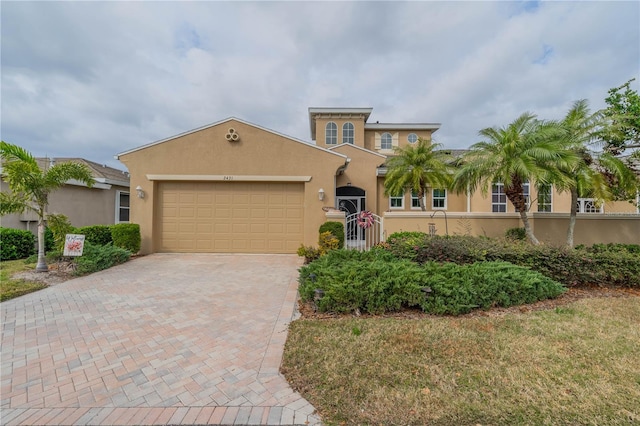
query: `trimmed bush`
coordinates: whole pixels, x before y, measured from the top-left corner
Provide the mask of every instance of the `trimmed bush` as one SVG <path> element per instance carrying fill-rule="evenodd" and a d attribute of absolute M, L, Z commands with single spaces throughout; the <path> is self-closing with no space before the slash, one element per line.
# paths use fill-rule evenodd
<path fill-rule="evenodd" d="M 111 226 L 111 233 L 113 245 L 127 250 L 134 254 L 138 253 L 140 249 L 141 241 L 140 228 L 138 224 L 122 223 Z"/>
<path fill-rule="evenodd" d="M 0 228 L 0 260 L 11 260 L 27 258 L 35 252 L 36 237 L 29 231 L 9 228 Z"/>
<path fill-rule="evenodd" d="M 437 314 L 448 314 L 455 315 L 467 313 L 474 309 L 488 309 L 492 307 L 506 307 L 532 303 L 542 300 L 556 297 L 565 292 L 566 288 L 557 282 L 537 272 L 505 262 L 482 262 L 469 265 L 439 264 L 431 262 L 423 266 L 429 273 L 429 277 L 424 284 L 431 289 L 422 305 L 425 312 Z"/>
<path fill-rule="evenodd" d="M 106 245 L 112 242 L 111 227 L 107 225 L 93 225 L 91 226 L 85 226 L 77 229 L 77 233 L 85 235 L 85 242 L 89 242 L 93 244 L 100 245 Z"/>
<path fill-rule="evenodd" d="M 374 249 L 367 252 L 336 250 L 301 268 L 299 293 L 304 301 L 314 300 L 316 288 L 323 291 L 323 297 L 316 302 L 319 310 L 343 313 L 359 311 L 374 314 L 395 311 L 408 307 L 421 307 L 425 312 L 457 315 L 476 309 L 487 309 L 494 306 L 511 306 L 556 297 L 566 291 L 562 285 L 536 272 L 504 262 L 492 262 L 467 265 L 428 263 L 423 265 L 404 259 L 398 259 L 383 249 Z"/>
<path fill-rule="evenodd" d="M 411 261 L 395 259 L 384 251 L 375 249 L 367 252 L 361 252 L 353 250 L 334 250 L 308 265 L 301 268 L 299 292 L 303 300 L 308 301 L 313 300 L 316 288 L 324 291 L 324 295 L 318 302 L 318 308 L 322 311 L 344 313 L 360 311 L 375 314 L 399 310 L 404 307 L 418 306 L 422 299 L 421 284 L 428 276 L 423 268 Z"/>
<path fill-rule="evenodd" d="M 335 222 L 329 221 L 322 224 L 319 228 L 319 233 L 322 234 L 325 232 L 329 232 L 337 239 L 339 243 L 338 248 L 344 248 L 344 240 L 345 236 L 344 225 L 340 222 Z"/>
<path fill-rule="evenodd" d="M 599 252 L 590 252 L 584 249 L 573 249 L 543 245 L 534 246 L 524 242 L 491 239 L 482 237 L 458 236 L 443 237 L 439 236 L 426 237 L 418 241 L 412 241 L 416 244 L 410 247 L 400 239 L 389 238 L 389 251 L 399 258 L 414 260 L 421 264 L 433 261 L 438 262 L 451 262 L 459 264 L 468 264 L 484 261 L 505 261 L 517 265 L 527 267 L 567 286 L 586 285 L 640 287 L 640 256 L 625 250 L 606 250 Z"/>
<path fill-rule="evenodd" d="M 124 263 L 130 259 L 131 253 L 128 251 L 119 247 L 114 247 L 111 243 L 103 246 L 93 244 L 89 242 L 85 242 L 83 255 L 76 259 L 77 267 L 75 273 L 77 275 L 84 275 L 106 269 L 118 264 Z"/>
<path fill-rule="evenodd" d="M 525 228 L 510 228 L 505 232 L 505 236 L 508 240 L 517 241 L 522 241 L 526 240 L 526 232 Z"/>

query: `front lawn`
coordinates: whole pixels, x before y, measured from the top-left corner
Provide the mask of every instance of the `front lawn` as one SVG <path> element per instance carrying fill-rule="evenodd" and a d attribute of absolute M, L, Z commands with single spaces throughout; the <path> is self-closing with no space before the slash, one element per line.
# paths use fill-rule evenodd
<path fill-rule="evenodd" d="M 25 280 L 23 279 L 15 279 L 11 277 L 18 272 L 32 270 L 35 268 L 35 263 L 31 264 L 26 264 L 24 260 L 15 260 L 11 261 L 4 261 L 0 262 L 0 301 L 8 300 L 46 287 L 43 283 Z"/>
<path fill-rule="evenodd" d="M 383 317 L 299 320 L 291 324 L 282 367 L 282 371 L 291 385 L 313 404 L 327 425 L 428 425 L 633 424 L 640 424 L 640 297 L 584 299 L 552 310 L 491 316 L 431 317 L 419 320 Z"/>

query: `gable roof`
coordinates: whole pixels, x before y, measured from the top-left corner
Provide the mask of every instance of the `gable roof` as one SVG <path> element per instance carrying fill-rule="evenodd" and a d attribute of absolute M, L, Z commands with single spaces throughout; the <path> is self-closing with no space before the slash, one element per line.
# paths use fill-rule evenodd
<path fill-rule="evenodd" d="M 94 179 L 98 183 L 113 185 L 124 186 L 129 187 L 129 182 L 130 180 L 128 172 L 111 167 L 104 164 L 100 164 L 86 159 L 69 157 L 55 158 L 40 157 L 35 159 L 39 166 L 43 170 L 52 165 L 72 162 L 86 165 L 89 168 Z"/>
<path fill-rule="evenodd" d="M 329 150 L 307 142 L 281 133 L 255 124 L 235 117 L 230 117 L 211 124 L 210 124 L 191 130 L 166 138 L 143 145 L 117 154 L 115 155 L 115 159 L 120 159 L 121 156 L 125 155 L 158 145 L 175 139 L 220 125 L 231 121 L 235 121 L 287 139 L 297 143 L 335 155 L 339 156 L 345 159 L 348 157 L 345 155 L 335 152 Z"/>

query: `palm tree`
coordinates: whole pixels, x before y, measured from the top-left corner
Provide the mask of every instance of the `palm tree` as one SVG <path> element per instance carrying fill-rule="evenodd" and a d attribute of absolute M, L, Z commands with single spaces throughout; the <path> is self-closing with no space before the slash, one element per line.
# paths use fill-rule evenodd
<path fill-rule="evenodd" d="M 610 153 L 604 152 L 594 152 L 588 149 L 590 145 L 600 142 L 599 138 L 605 126 L 605 117 L 603 111 L 590 112 L 588 101 L 583 99 L 576 101 L 567 113 L 563 120 L 556 124 L 561 131 L 558 135 L 569 150 L 574 152 L 579 160 L 563 171 L 567 178 L 555 186 L 561 191 L 570 191 L 571 198 L 570 218 L 567 233 L 566 245 L 572 248 L 574 244 L 574 231 L 576 222 L 578 197 L 591 197 L 601 201 L 612 200 L 621 195 L 635 195 L 638 183 L 637 178 L 631 169 L 621 160 Z"/>
<path fill-rule="evenodd" d="M 94 182 L 91 172 L 86 165 L 72 162 L 56 164 L 43 171 L 33 156 L 20 146 L 0 141 L 0 157 L 2 161 L 2 169 L 3 179 L 8 183 L 11 193 L 0 192 L 0 215 L 12 213 L 21 213 L 27 210 L 34 211 L 38 216 L 38 262 L 36 268 L 36 272 L 47 272 L 48 268 L 45 258 L 44 245 L 44 232 L 49 194 L 62 186 L 69 180 L 74 179 L 92 187 Z"/>
<path fill-rule="evenodd" d="M 462 157 L 461 164 L 454 177 L 453 187 L 458 192 L 473 192 L 479 188 L 486 194 L 489 187 L 499 182 L 503 184 L 506 197 L 519 213 L 528 239 L 534 245 L 540 244 L 534 234 L 527 215 L 528 205 L 523 192 L 525 183 L 535 180 L 539 184 L 554 182 L 564 182 L 568 178 L 559 171 L 560 166 L 567 167 L 575 162 L 575 155 L 566 149 L 560 141 L 550 136 L 559 131 L 552 125 L 537 120 L 535 114 L 525 113 L 505 127 L 499 128 L 494 127 L 481 130 L 478 134 L 487 140 L 471 146 L 470 150 Z"/>
<path fill-rule="evenodd" d="M 384 183 L 386 196 L 402 194 L 408 189 L 412 189 L 418 193 L 421 210 L 426 211 L 424 197 L 429 188 L 449 188 L 451 181 L 451 171 L 448 162 L 450 155 L 445 151 L 440 150 L 442 144 L 432 144 L 427 140 L 419 139 L 417 145 L 394 149 L 394 155 L 386 163 L 388 170 Z"/>

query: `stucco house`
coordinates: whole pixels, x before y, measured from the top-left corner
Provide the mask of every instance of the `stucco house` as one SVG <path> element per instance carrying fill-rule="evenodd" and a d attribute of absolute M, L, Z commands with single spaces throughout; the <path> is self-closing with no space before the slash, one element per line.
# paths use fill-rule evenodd
<path fill-rule="evenodd" d="M 308 110 L 311 142 L 296 139 L 237 118 L 230 118 L 120 153 L 116 156 L 128 169 L 131 175 L 131 186 L 137 189 L 131 203 L 131 220 L 141 226 L 143 253 L 162 252 L 207 252 L 294 253 L 300 244 L 317 245 L 319 226 L 327 220 L 344 220 L 344 214 L 333 209 L 355 214 L 365 210 L 384 217 L 384 234 L 400 230 L 445 230 L 454 234 L 456 224 L 473 234 L 502 235 L 507 228 L 519 226 L 519 217 L 507 200 L 500 183 L 495 183 L 490 194 L 453 194 L 442 188 L 431 188 L 424 201 L 429 212 L 421 212 L 418 198 L 410 192 L 389 198 L 384 193 L 385 162 L 395 148 L 416 143 L 420 138 L 429 140 L 440 127 L 439 123 L 369 123 L 372 108 L 312 108 Z M 540 194 L 533 185 L 524 189 L 530 200 L 533 220 L 558 218 L 559 224 L 546 225 L 554 221 L 540 220 L 539 231 L 543 236 L 558 237 L 555 229 L 565 227 L 569 205 L 569 196 L 546 187 Z M 599 205 L 592 200 L 580 200 L 580 211 L 599 216 L 609 213 L 637 216 L 637 207 L 622 202 Z M 624 232 L 640 234 L 640 220 L 636 220 Z"/>
<path fill-rule="evenodd" d="M 72 224 L 78 227 L 90 225 L 124 223 L 129 221 L 130 196 L 129 191 L 129 176 L 128 172 L 80 158 L 36 158 L 39 165 L 43 170 L 55 163 L 75 162 L 85 164 L 90 170 L 95 181 L 93 187 L 89 188 L 83 183 L 75 181 L 69 181 L 61 188 L 51 193 L 48 208 L 49 213 L 61 213 L 67 216 Z M 22 214 L 11 214 L 0 217 L 0 226 L 9 228 L 24 229 L 37 232 L 37 214 L 27 211 Z M 8 184 L 0 179 L 0 187 L 3 192 L 10 190 Z"/>

